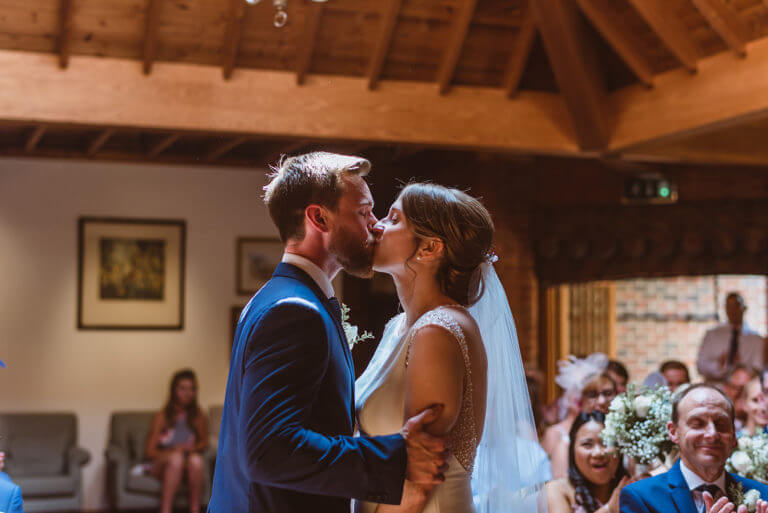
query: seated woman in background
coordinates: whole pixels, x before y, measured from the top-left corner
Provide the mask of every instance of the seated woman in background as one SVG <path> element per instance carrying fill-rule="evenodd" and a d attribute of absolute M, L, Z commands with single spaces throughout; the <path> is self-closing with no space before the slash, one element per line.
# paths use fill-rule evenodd
<path fill-rule="evenodd" d="M 752 436 L 757 432 L 764 432 L 768 422 L 768 403 L 763 393 L 760 378 L 756 377 L 749 381 L 744 389 L 746 417 L 743 428 L 737 431 L 737 437 L 744 435 Z"/>
<path fill-rule="evenodd" d="M 194 371 L 185 369 L 175 373 L 171 381 L 169 398 L 164 408 L 154 416 L 145 446 L 145 457 L 151 461 L 150 473 L 162 481 L 161 513 L 171 513 L 174 497 L 186 472 L 189 491 L 189 513 L 200 513 L 203 459 L 200 453 L 208 447 L 208 427 L 207 418 L 199 406 L 197 398 L 197 381 Z"/>
<path fill-rule="evenodd" d="M 616 385 L 613 380 L 605 371 L 608 360 L 606 356 L 600 353 L 595 353 L 584 359 L 575 359 L 560 365 L 560 373 L 555 380 L 565 391 L 565 398 L 569 407 L 568 414 L 564 420 L 547 428 L 542 439 L 542 446 L 549 455 L 551 460 L 552 474 L 554 478 L 560 478 L 567 477 L 568 467 L 568 454 L 570 439 L 568 434 L 576 418 L 580 412 L 590 412 L 596 410 L 607 414 L 610 403 L 617 394 Z"/>
<path fill-rule="evenodd" d="M 605 415 L 597 411 L 587 413 L 582 413 L 575 419 L 570 434 L 568 478 L 551 481 L 546 485 L 546 491 L 549 513 L 619 513 L 619 498 L 621 490 L 630 480 L 616 452 L 604 446 L 600 434 L 604 427 Z"/>

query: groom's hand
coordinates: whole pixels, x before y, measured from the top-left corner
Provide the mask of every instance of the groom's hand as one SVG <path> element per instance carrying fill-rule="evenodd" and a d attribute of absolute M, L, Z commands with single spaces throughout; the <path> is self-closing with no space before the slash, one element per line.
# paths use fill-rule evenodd
<path fill-rule="evenodd" d="M 409 481 L 420 484 L 438 484 L 444 481 L 443 473 L 447 468 L 446 460 L 449 454 L 448 448 L 449 444 L 449 438 L 431 435 L 423 430 L 425 426 L 435 421 L 443 411 L 443 405 L 437 405 L 424 410 L 408 420 L 402 428 L 401 433 L 406 442 L 407 458 L 406 477 Z"/>

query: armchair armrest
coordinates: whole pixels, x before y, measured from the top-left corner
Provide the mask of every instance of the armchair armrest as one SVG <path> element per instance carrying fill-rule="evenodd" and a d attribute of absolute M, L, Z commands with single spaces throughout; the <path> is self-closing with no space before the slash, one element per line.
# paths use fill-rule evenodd
<path fill-rule="evenodd" d="M 105 451 L 105 456 L 109 463 L 129 463 L 129 455 L 127 449 L 123 447 L 114 444 L 110 444 Z"/>
<path fill-rule="evenodd" d="M 79 447 L 70 447 L 67 452 L 67 475 L 75 475 L 80 473 L 80 467 L 86 464 L 90 461 L 90 452 L 83 448 Z"/>

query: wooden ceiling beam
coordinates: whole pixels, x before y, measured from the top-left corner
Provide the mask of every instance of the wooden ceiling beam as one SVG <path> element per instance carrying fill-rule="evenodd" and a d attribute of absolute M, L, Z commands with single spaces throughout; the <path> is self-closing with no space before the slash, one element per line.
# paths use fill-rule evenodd
<path fill-rule="evenodd" d="M 228 80 L 232 75 L 236 62 L 239 49 L 245 12 L 245 0 L 230 0 L 230 12 L 227 23 L 222 51 L 222 73 L 224 78 Z"/>
<path fill-rule="evenodd" d="M 292 156 L 299 153 L 304 148 L 312 142 L 308 140 L 299 140 L 286 143 L 277 144 L 275 148 L 269 150 L 262 156 L 259 159 L 261 165 L 268 167 L 279 164 L 280 160 L 283 156 Z"/>
<path fill-rule="evenodd" d="M 301 33 L 301 41 L 297 53 L 297 57 L 296 80 L 298 85 L 303 85 L 310 70 L 312 58 L 322 15 L 323 3 L 315 2 L 311 2 L 307 9 L 304 27 Z"/>
<path fill-rule="evenodd" d="M 157 36 L 160 14 L 161 0 L 147 0 L 145 20 L 145 27 L 143 43 L 143 72 L 148 75 L 151 71 L 152 65 L 156 57 L 157 49 Z"/>
<path fill-rule="evenodd" d="M 61 69 L 66 69 L 69 63 L 72 27 L 74 0 L 59 0 L 58 36 L 58 43 L 59 65 Z"/>
<path fill-rule="evenodd" d="M 615 0 L 577 0 L 582 11 L 629 68 L 642 83 L 649 87 L 653 86 L 653 71 L 647 57 L 641 53 L 643 45 L 629 28 L 625 27 L 615 8 Z"/>
<path fill-rule="evenodd" d="M 614 128 L 609 146 L 611 151 L 633 151 L 652 142 L 668 141 L 768 116 L 768 97 L 765 93 L 768 89 L 768 39 L 760 39 L 749 43 L 750 59 L 742 59 L 729 52 L 701 59 L 699 73 L 691 75 L 681 70 L 675 70 L 655 76 L 655 87 L 651 90 L 640 87 L 630 86 L 612 94 L 610 100 L 610 105 L 615 117 Z"/>
<path fill-rule="evenodd" d="M 213 162 L 227 153 L 236 147 L 250 140 L 250 136 L 239 136 L 223 142 L 212 149 L 206 154 L 204 160 L 207 162 Z"/>
<path fill-rule="evenodd" d="M 743 57 L 746 56 L 746 46 L 749 32 L 747 27 L 733 8 L 722 0 L 692 0 L 692 2 L 703 16 L 706 18 L 710 25 L 730 48 L 738 55 Z"/>
<path fill-rule="evenodd" d="M 25 151 L 29 153 L 33 152 L 44 135 L 47 130 L 45 126 L 39 124 L 32 132 L 28 138 L 25 144 Z"/>
<path fill-rule="evenodd" d="M 310 75 L 305 86 L 296 86 L 294 72 L 238 69 L 238 81 L 222 81 L 219 67 L 156 61 L 149 77 L 136 72 L 136 63 L 125 59 L 78 55 L 72 57 L 72 65 L 65 74 L 50 65 L 50 57 L 45 54 L 0 50 L 0 119 L 29 125 L 66 123 L 136 129 L 157 132 L 216 132 L 264 137 L 402 143 L 490 150 L 494 149 L 546 153 L 575 153 L 577 149 L 569 116 L 560 94 L 523 90 L 511 101 L 492 88 L 455 86 L 450 95 L 438 96 L 432 83 L 393 81 L 373 94 L 366 89 L 367 78 L 331 75 Z"/>
<path fill-rule="evenodd" d="M 607 105 L 607 91 L 601 80 L 602 71 L 599 67 L 597 53 L 586 31 L 585 21 L 581 18 L 574 0 L 531 0 L 539 31 L 553 71 L 560 90 L 568 108 L 580 148 L 586 151 L 601 151 L 607 144 L 610 134 Z"/>
<path fill-rule="evenodd" d="M 115 133 L 115 129 L 106 129 L 101 132 L 89 145 L 87 149 L 86 153 L 88 157 L 93 157 Z"/>
<path fill-rule="evenodd" d="M 445 53 L 438 73 L 437 80 L 440 94 L 445 94 L 449 91 L 455 72 L 475 11 L 478 0 L 464 0 L 453 23 L 451 33 Z"/>
<path fill-rule="evenodd" d="M 157 157 L 181 138 L 181 134 L 178 133 L 168 134 L 159 141 L 152 146 L 147 153 L 147 157 L 153 158 Z"/>
<path fill-rule="evenodd" d="M 400 10 L 403 0 L 389 0 L 386 4 L 380 20 L 380 30 L 371 59 L 367 73 L 368 83 L 368 89 L 373 90 L 378 83 L 381 75 L 386 57 L 390 47 L 392 38 Z"/>
<path fill-rule="evenodd" d="M 689 71 L 693 72 L 697 71 L 697 62 L 700 53 L 690 36 L 690 32 L 680 19 L 667 0 L 629 0 L 630 3 L 667 47 Z"/>
<path fill-rule="evenodd" d="M 511 98 L 516 94 L 536 37 L 536 25 L 534 13 L 529 7 L 524 15 L 523 22 L 520 28 L 515 45 L 511 53 L 507 66 L 504 79 L 503 86 L 507 96 Z"/>

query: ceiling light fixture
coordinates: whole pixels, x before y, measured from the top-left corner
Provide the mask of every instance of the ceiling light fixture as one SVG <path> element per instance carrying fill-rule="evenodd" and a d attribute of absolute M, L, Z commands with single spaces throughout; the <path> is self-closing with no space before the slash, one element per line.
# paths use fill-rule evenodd
<path fill-rule="evenodd" d="M 272 0 L 273 5 L 276 9 L 276 13 L 274 18 L 273 23 L 276 28 L 283 28 L 287 23 L 288 19 L 287 6 L 288 0 Z M 246 0 L 246 3 L 253 5 L 260 3 L 262 0 Z M 312 0 L 313 2 L 322 3 L 326 2 L 328 0 Z"/>

